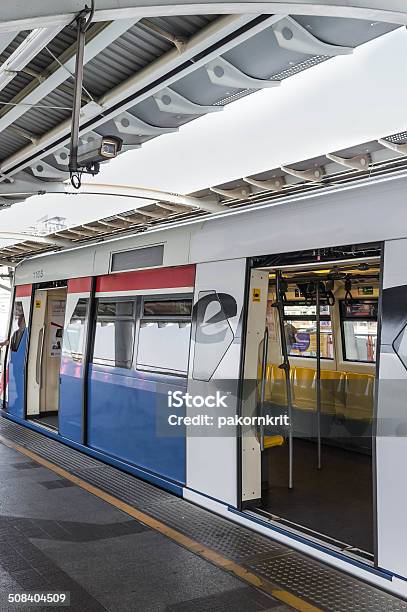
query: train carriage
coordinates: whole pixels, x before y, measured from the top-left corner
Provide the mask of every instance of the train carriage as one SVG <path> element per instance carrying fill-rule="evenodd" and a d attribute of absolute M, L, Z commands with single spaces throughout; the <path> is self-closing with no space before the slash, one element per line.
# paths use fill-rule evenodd
<path fill-rule="evenodd" d="M 404 263 L 407 255 L 407 219 L 404 197 L 407 179 L 395 175 L 280 200 L 144 232 L 27 259 L 17 266 L 10 332 L 3 378 L 3 415 L 105 461 L 380 586 L 405 595 L 407 591 L 406 481 L 402 467 L 407 459 L 403 391 L 407 377 L 407 274 Z M 187 397 L 215 395 L 219 389 L 228 400 L 207 410 L 214 417 L 221 415 L 228 427 L 222 432 L 194 427 L 193 417 L 206 411 Z"/>

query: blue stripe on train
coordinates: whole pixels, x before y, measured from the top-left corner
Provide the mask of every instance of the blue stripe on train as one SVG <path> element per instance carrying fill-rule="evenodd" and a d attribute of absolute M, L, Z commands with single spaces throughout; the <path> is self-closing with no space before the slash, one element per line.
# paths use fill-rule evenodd
<path fill-rule="evenodd" d="M 25 406 L 25 360 L 28 336 L 27 329 L 25 329 L 20 341 L 17 351 L 12 351 L 10 346 L 10 355 L 8 379 L 8 411 L 15 416 L 22 418 L 24 418 Z"/>
<path fill-rule="evenodd" d="M 184 408 L 168 410 L 167 401 L 167 391 L 186 390 L 186 379 L 173 376 L 90 364 L 88 399 L 88 445 L 92 448 L 109 454 L 181 484 L 186 484 L 186 445 L 184 428 L 173 427 L 168 424 L 169 413 L 185 416 Z"/>
<path fill-rule="evenodd" d="M 72 360 L 70 357 L 63 355 L 61 359 L 60 382 L 59 419 L 59 432 L 61 435 L 79 443 L 83 442 L 82 437 L 83 389 L 83 367 L 82 362 Z"/>

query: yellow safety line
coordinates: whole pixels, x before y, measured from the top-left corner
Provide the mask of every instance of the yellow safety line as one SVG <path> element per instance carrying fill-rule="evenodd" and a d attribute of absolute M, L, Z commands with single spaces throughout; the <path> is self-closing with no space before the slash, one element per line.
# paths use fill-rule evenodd
<path fill-rule="evenodd" d="M 266 592 L 275 598 L 302 612 L 321 612 L 320 609 L 306 602 L 297 596 L 274 585 L 268 581 L 211 549 L 133 507 L 54 464 L 33 452 L 15 443 L 0 435 L 0 442 L 7 446 L 16 450 L 34 461 L 73 483 L 90 493 L 119 509 L 150 528 L 164 535 L 175 542 L 209 561 L 215 565 L 233 574 L 247 583 Z"/>

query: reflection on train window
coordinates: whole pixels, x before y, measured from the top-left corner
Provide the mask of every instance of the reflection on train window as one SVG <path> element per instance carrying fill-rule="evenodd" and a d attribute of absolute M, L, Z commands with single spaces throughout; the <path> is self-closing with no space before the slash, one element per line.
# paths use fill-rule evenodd
<path fill-rule="evenodd" d="M 22 301 L 15 301 L 14 305 L 12 325 L 11 334 L 10 347 L 11 351 L 16 352 L 19 347 L 26 328 L 26 325 Z"/>
<path fill-rule="evenodd" d="M 130 369 L 132 364 L 134 337 L 134 302 L 129 300 L 127 301 L 121 301 L 99 300 L 97 307 L 97 315 L 93 356 L 93 363 Z"/>
<path fill-rule="evenodd" d="M 293 302 L 284 305 L 284 326 L 286 338 L 288 355 L 292 356 L 303 357 L 316 357 L 317 353 L 316 328 L 316 306 L 298 302 Z M 321 357 L 325 359 L 333 359 L 334 354 L 332 324 L 328 305 L 321 305 L 320 312 L 320 333 Z"/>
<path fill-rule="evenodd" d="M 97 313 L 98 317 L 115 317 L 119 316 L 132 317 L 134 314 L 134 301 L 106 301 L 98 300 Z"/>
<path fill-rule="evenodd" d="M 166 296 L 161 298 L 153 298 L 143 297 L 143 309 L 138 337 L 137 358 L 136 363 L 137 369 L 166 373 L 185 376 L 187 374 L 191 325 L 192 298 L 170 298 Z"/>
<path fill-rule="evenodd" d="M 85 333 L 85 327 L 89 298 L 80 298 L 77 303 L 63 337 L 62 355 L 68 357 L 77 362 L 82 362 L 83 356 Z"/>
<path fill-rule="evenodd" d="M 144 300 L 143 318 L 150 317 L 179 317 L 181 316 L 190 317 L 192 312 L 192 299 L 182 299 L 172 300 L 165 299 L 161 300 Z"/>
<path fill-rule="evenodd" d="M 378 304 L 377 300 L 365 300 L 363 301 L 341 302 L 340 306 L 341 312 L 344 355 L 344 359 L 348 361 L 374 362 L 376 358 L 377 342 L 377 312 Z"/>
<path fill-rule="evenodd" d="M 138 342 L 137 359 L 137 369 L 143 369 L 177 374 L 180 375 L 186 375 L 188 367 L 188 363 L 190 332 L 191 326 L 190 321 L 163 321 L 141 321 L 140 326 Z"/>

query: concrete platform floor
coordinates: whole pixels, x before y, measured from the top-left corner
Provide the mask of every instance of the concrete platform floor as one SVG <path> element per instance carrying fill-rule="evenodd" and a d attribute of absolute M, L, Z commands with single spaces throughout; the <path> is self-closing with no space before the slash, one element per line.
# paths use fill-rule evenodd
<path fill-rule="evenodd" d="M 130 517 L 111 505 L 27 458 L 19 452 L 0 443 L 0 611 L 31 610 L 38 612 L 52 608 L 36 605 L 7 603 L 8 594 L 29 591 L 70 591 L 70 606 L 60 609 L 80 612 L 161 612 L 253 612 L 271 610 L 275 612 L 291 609 L 226 572 Z"/>

